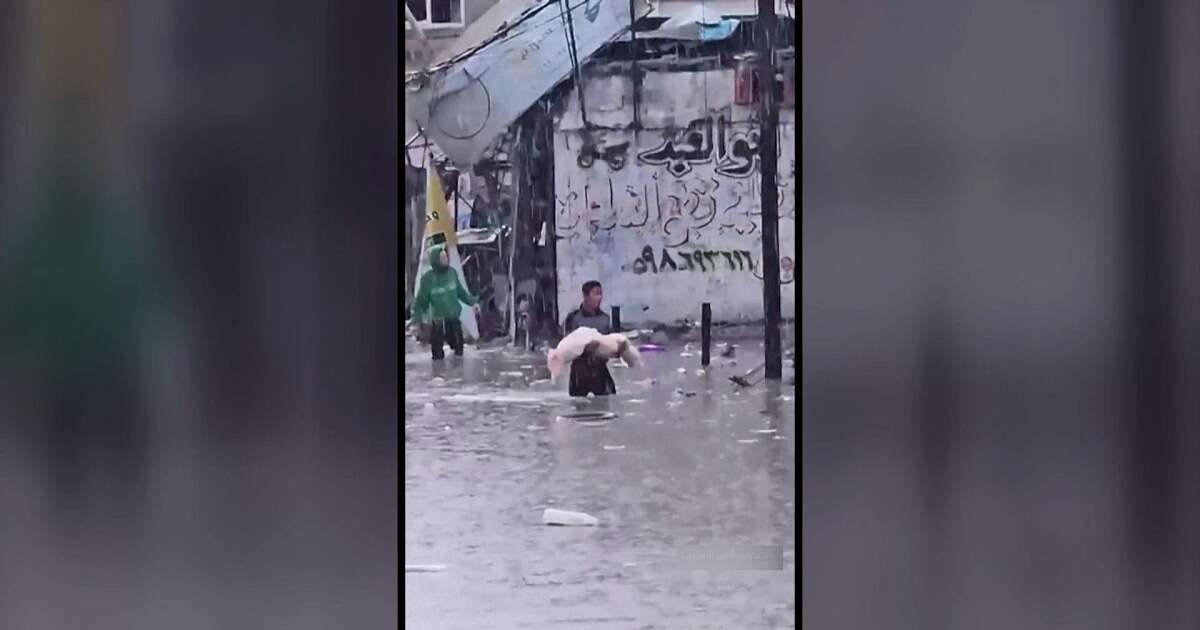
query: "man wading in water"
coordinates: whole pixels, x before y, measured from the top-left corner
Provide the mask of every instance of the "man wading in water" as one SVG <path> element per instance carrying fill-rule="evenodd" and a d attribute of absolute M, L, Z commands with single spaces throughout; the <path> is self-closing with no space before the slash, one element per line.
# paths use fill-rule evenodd
<path fill-rule="evenodd" d="M 569 381 L 569 395 L 574 396 L 586 396 L 590 393 L 596 396 L 612 395 L 616 393 L 615 384 L 607 366 L 607 360 L 593 353 L 597 342 L 593 342 L 585 349 L 584 353 L 571 363 Z M 608 314 L 599 309 L 604 295 L 599 281 L 591 280 L 582 285 L 583 299 L 580 308 L 569 313 L 565 320 L 564 329 L 566 335 L 580 327 L 593 328 L 603 335 L 611 333 L 611 321 Z"/>

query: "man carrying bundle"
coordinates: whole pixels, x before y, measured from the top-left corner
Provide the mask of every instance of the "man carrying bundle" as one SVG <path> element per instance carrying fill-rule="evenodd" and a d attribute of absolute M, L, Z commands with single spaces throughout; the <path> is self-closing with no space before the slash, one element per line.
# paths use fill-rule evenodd
<path fill-rule="evenodd" d="M 585 345 L 581 355 L 571 362 L 569 382 L 569 395 L 574 396 L 604 396 L 616 394 L 616 387 L 607 365 L 607 358 L 598 352 L 600 340 L 592 340 Z M 592 328 L 602 335 L 611 333 L 611 321 L 608 314 L 601 310 L 600 306 L 603 298 L 603 290 L 599 281 L 589 280 L 582 285 L 583 300 L 580 307 L 568 314 L 564 326 L 564 332 L 568 335 L 579 328 Z M 626 351 L 627 341 L 621 341 L 616 354 L 622 354 Z"/>

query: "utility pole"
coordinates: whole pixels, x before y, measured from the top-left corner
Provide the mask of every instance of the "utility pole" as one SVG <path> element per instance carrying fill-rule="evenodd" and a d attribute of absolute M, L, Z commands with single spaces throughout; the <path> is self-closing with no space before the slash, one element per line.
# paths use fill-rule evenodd
<path fill-rule="evenodd" d="M 781 306 L 781 295 L 779 261 L 777 165 L 778 153 L 777 142 L 778 108 L 775 97 L 775 85 L 774 40 L 777 23 L 775 10 L 776 0 L 758 0 L 758 14 L 756 28 L 756 44 L 759 68 L 758 76 L 760 133 L 759 142 L 761 197 L 763 294 L 765 339 L 765 379 L 782 379 Z"/>

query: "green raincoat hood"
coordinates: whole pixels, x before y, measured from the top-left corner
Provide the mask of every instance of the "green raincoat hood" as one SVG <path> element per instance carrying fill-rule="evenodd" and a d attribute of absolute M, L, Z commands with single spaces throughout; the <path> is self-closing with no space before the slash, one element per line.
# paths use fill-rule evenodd
<path fill-rule="evenodd" d="M 428 259 L 432 268 L 439 271 L 447 268 L 442 263 L 440 259 L 441 254 L 446 250 L 446 246 L 443 244 L 438 244 L 430 247 L 428 254 Z"/>

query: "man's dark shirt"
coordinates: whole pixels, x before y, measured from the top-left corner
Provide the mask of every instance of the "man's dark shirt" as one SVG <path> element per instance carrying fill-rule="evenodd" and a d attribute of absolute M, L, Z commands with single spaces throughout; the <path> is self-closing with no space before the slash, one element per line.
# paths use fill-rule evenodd
<path fill-rule="evenodd" d="M 589 393 L 598 396 L 616 394 L 616 388 L 605 360 L 590 353 L 586 353 L 572 362 L 570 370 L 569 391 L 570 396 L 585 396 Z M 573 311 L 566 318 L 564 328 L 567 334 L 582 326 L 596 329 L 600 334 L 609 334 L 611 330 L 611 321 L 607 313 L 600 310 L 588 315 L 581 308 Z"/>
<path fill-rule="evenodd" d="M 579 327 L 588 327 L 596 329 L 601 334 L 608 334 L 612 332 L 611 327 L 611 320 L 608 314 L 599 309 L 593 313 L 586 313 L 581 307 L 569 313 L 564 324 L 564 331 L 567 335 Z"/>

